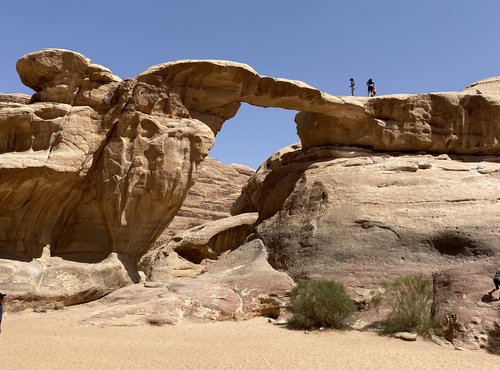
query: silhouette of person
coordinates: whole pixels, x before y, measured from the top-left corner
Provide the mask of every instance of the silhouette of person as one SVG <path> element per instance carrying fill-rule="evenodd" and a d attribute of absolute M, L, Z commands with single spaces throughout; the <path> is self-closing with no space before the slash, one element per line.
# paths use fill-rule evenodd
<path fill-rule="evenodd" d="M 495 273 L 493 277 L 493 281 L 495 286 L 495 290 L 499 290 L 500 288 L 500 268 L 497 268 Z"/>
<path fill-rule="evenodd" d="M 0 293 L 0 334 L 1 332 L 1 327 L 3 311 L 3 305 L 4 299 L 6 295 L 7 294 Z"/>
<path fill-rule="evenodd" d="M 354 96 L 355 90 L 355 82 L 353 78 L 350 78 L 350 83 L 351 95 Z"/>
<path fill-rule="evenodd" d="M 372 78 L 370 78 L 367 82 L 366 84 L 368 89 L 368 96 L 371 97 L 375 96 L 376 92 L 376 89 L 375 84 Z"/>

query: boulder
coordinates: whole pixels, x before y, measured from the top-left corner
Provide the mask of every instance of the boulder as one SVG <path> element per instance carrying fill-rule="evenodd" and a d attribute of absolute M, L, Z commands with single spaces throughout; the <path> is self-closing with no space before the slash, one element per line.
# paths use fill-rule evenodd
<path fill-rule="evenodd" d="M 95 64 L 91 64 L 89 59 L 81 54 L 72 51 L 61 49 L 44 49 L 37 52 L 29 53 L 18 60 L 16 67 L 22 82 L 36 92 L 32 99 L 34 101 L 63 103 L 72 105 L 87 106 L 104 111 L 110 108 L 111 101 L 114 91 L 122 80 L 105 67 Z"/>
<path fill-rule="evenodd" d="M 132 279 L 127 268 L 131 267 L 133 272 L 133 265 L 130 261 L 120 260 L 116 253 L 112 253 L 104 261 L 94 264 L 78 263 L 64 260 L 58 257 L 51 257 L 49 248 L 45 248 L 42 256 L 29 262 L 23 262 L 11 260 L 0 260 L 0 290 L 8 295 L 8 301 L 9 311 L 13 312 L 28 308 L 35 308 L 50 304 L 57 304 L 65 306 L 81 303 L 100 298 L 113 291 L 132 283 Z"/>
<path fill-rule="evenodd" d="M 182 278 L 176 280 L 168 286 L 147 288 L 138 284 L 117 291 L 96 302 L 94 307 L 97 313 L 82 322 L 87 324 L 110 325 L 140 325 L 147 324 L 156 325 L 175 324 L 183 322 L 202 322 L 224 320 L 240 320 L 258 316 L 278 317 L 288 295 L 294 284 L 292 279 L 284 273 L 276 271 L 267 263 L 267 253 L 261 241 L 255 240 L 225 255 L 208 267 L 205 273 L 195 278 Z"/>
<path fill-rule="evenodd" d="M 416 341 L 417 339 L 417 334 L 415 333 L 401 332 L 397 332 L 399 333 L 394 333 L 393 336 L 395 338 L 400 339 L 404 341 Z"/>
<path fill-rule="evenodd" d="M 248 213 L 209 222 L 191 229 L 172 238 L 170 242 L 158 250 L 156 255 L 153 258 L 153 262 L 148 274 L 151 281 L 169 281 L 178 276 L 194 276 L 202 272 L 204 268 L 205 263 L 200 265 L 205 259 L 215 260 L 223 253 L 227 251 L 233 250 L 240 246 L 252 229 L 258 217 L 258 213 Z M 186 271 L 191 271 L 188 275 Z"/>

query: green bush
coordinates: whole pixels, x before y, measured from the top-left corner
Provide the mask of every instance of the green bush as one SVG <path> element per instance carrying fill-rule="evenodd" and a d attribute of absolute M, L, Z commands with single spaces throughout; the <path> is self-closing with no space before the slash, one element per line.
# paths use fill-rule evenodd
<path fill-rule="evenodd" d="M 420 275 L 415 276 L 406 276 L 391 280 L 384 283 L 385 291 L 381 296 L 375 296 L 372 302 L 381 304 L 386 303 L 391 310 L 386 319 L 382 334 L 390 334 L 401 331 L 405 331 L 416 332 L 427 337 L 431 333 L 434 323 L 432 316 L 432 306 L 434 298 L 433 284 L 431 279 Z"/>
<path fill-rule="evenodd" d="M 346 292 L 344 286 L 334 281 L 318 280 L 317 281 L 301 282 L 292 290 L 289 308 L 292 314 L 291 318 L 288 322 L 288 326 L 294 329 L 311 329 L 323 327 L 327 328 L 344 329 L 348 328 L 357 309 L 355 305 Z"/>

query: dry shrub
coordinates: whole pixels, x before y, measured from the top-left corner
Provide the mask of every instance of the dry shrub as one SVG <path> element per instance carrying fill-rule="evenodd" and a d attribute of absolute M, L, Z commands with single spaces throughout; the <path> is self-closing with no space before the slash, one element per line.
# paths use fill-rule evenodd
<path fill-rule="evenodd" d="M 434 326 L 434 321 L 432 317 L 432 306 L 434 298 L 433 284 L 430 278 L 419 275 L 406 276 L 390 280 L 384 283 L 385 293 L 374 297 L 373 303 L 378 304 L 386 304 L 391 310 L 385 321 L 382 334 L 390 334 L 401 331 L 412 332 L 416 332 L 422 335 L 426 336 L 430 335 Z"/>
<path fill-rule="evenodd" d="M 295 329 L 311 329 L 323 327 L 326 328 L 345 329 L 349 328 L 353 317 L 357 310 L 355 305 L 351 298 L 347 294 L 343 285 L 334 281 L 318 280 L 317 281 L 301 282 L 292 290 L 289 308 L 292 314 L 292 318 L 288 322 L 289 327 Z"/>

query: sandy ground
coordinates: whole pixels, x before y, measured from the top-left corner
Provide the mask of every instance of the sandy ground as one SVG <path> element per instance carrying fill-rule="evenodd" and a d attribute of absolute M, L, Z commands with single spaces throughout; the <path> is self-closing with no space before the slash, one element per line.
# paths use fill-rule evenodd
<path fill-rule="evenodd" d="M 93 307 L 80 306 L 46 313 L 25 312 L 5 315 L 0 336 L 0 369 L 195 369 L 418 369 L 487 369 L 500 368 L 500 357 L 488 354 L 483 351 L 459 351 L 420 340 L 409 342 L 379 336 L 374 333 L 325 331 L 306 334 L 300 331 L 292 331 L 267 323 L 267 319 L 260 318 L 242 322 L 230 322 L 154 327 L 150 326 L 132 327 L 127 326 L 101 327 L 80 325 L 78 321 L 89 316 Z"/>

